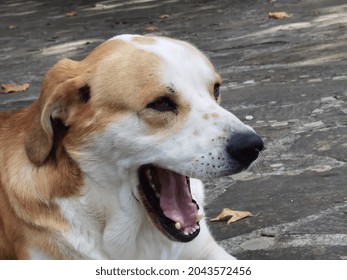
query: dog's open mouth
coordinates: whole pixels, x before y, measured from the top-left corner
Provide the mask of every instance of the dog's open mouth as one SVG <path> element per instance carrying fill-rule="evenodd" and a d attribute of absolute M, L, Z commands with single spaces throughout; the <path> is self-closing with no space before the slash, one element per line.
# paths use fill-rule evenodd
<path fill-rule="evenodd" d="M 198 213 L 199 208 L 197 204 L 192 198 L 190 190 L 190 183 L 189 178 L 170 170 L 165 169 L 152 165 L 145 165 L 139 168 L 139 179 L 140 183 L 139 190 L 142 201 L 152 221 L 160 231 L 164 233 L 169 238 L 176 241 L 184 242 L 188 242 L 192 240 L 198 235 L 200 230 L 199 223 L 201 217 Z"/>

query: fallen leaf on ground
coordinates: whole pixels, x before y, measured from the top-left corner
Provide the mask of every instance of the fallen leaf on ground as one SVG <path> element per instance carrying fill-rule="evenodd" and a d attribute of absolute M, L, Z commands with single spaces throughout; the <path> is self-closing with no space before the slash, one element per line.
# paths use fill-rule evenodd
<path fill-rule="evenodd" d="M 22 92 L 27 90 L 30 86 L 30 84 L 28 83 L 24 83 L 22 84 L 2 84 L 0 85 L 1 89 L 0 93 L 7 94 L 7 93 L 18 92 Z"/>
<path fill-rule="evenodd" d="M 65 14 L 67 17 L 73 17 L 78 15 L 78 13 L 74 11 L 71 11 Z"/>
<path fill-rule="evenodd" d="M 96 3 L 95 6 L 95 8 L 101 9 L 105 9 L 108 7 L 104 4 L 100 3 Z"/>
<path fill-rule="evenodd" d="M 228 208 L 224 208 L 220 214 L 216 217 L 212 219 L 209 220 L 212 221 L 220 221 L 231 216 L 233 216 L 228 220 L 227 224 L 230 224 L 247 217 L 253 216 L 253 214 L 247 211 L 236 211 Z"/>
<path fill-rule="evenodd" d="M 170 15 L 166 14 L 162 14 L 164 15 L 160 15 L 159 18 L 160 19 L 162 20 L 170 18 Z"/>
<path fill-rule="evenodd" d="M 270 18 L 279 19 L 289 18 L 291 16 L 285 12 L 269 12 L 268 15 Z"/>
<path fill-rule="evenodd" d="M 11 29 L 16 29 L 17 27 L 18 26 L 12 24 L 8 26 L 8 29 L 13 30 Z"/>
<path fill-rule="evenodd" d="M 148 31 L 154 31 L 159 30 L 159 27 L 155 26 L 149 26 L 145 27 L 145 30 Z"/>

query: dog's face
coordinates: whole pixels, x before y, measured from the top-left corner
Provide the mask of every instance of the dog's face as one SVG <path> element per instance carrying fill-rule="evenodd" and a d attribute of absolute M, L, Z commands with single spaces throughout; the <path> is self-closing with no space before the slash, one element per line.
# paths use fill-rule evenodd
<path fill-rule="evenodd" d="M 114 38 L 101 45 L 84 60 L 80 62 L 64 60 L 59 63 L 46 75 L 40 100 L 40 114 L 34 118 L 33 126 L 26 142 L 27 153 L 32 162 L 41 166 L 53 155 L 57 161 L 62 150 L 79 165 L 85 175 L 99 181 L 100 188 L 112 184 L 115 189 L 130 183 L 130 192 L 142 204 L 154 225 L 171 239 L 186 242 L 191 240 L 199 234 L 198 206 L 191 196 L 189 188 L 189 177 L 201 179 L 210 178 L 237 173 L 248 167 L 263 148 L 263 143 L 250 127 L 246 126 L 232 114 L 219 106 L 221 78 L 206 57 L 194 47 L 184 42 L 166 38 L 123 35 Z"/>

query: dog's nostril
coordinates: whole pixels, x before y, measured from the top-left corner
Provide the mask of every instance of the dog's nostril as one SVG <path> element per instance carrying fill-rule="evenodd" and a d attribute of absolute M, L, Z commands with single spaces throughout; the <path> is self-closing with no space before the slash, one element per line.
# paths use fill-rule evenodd
<path fill-rule="evenodd" d="M 264 149 L 264 144 L 261 138 L 253 132 L 247 133 L 239 133 L 234 135 L 228 139 L 227 150 L 229 155 L 240 163 L 248 167 L 258 156 L 260 152 Z"/>

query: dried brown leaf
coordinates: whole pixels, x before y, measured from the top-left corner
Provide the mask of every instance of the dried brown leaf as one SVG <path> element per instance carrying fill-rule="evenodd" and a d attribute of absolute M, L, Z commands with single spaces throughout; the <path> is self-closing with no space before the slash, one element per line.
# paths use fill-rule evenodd
<path fill-rule="evenodd" d="M 232 217 L 228 220 L 227 224 L 230 224 L 247 217 L 253 216 L 253 214 L 247 211 L 236 211 L 228 208 L 224 208 L 218 216 L 212 219 L 209 220 L 212 221 L 220 221 L 230 217 L 231 215 Z"/>
<path fill-rule="evenodd" d="M 154 31 L 159 30 L 159 27 L 155 26 L 148 26 L 144 28 L 144 30 L 149 31 Z"/>
<path fill-rule="evenodd" d="M 283 19 L 288 18 L 291 16 L 285 12 L 269 12 L 268 15 L 270 18 L 277 19 Z"/>
<path fill-rule="evenodd" d="M 30 86 L 30 84 L 28 83 L 24 83 L 22 84 L 2 84 L 0 85 L 1 89 L 0 93 L 7 94 L 7 93 L 18 92 L 22 92 L 27 90 Z"/>
<path fill-rule="evenodd" d="M 96 3 L 95 6 L 95 8 L 100 9 L 106 9 L 107 7 L 107 5 L 100 3 Z"/>
<path fill-rule="evenodd" d="M 67 13 L 64 15 L 68 17 L 73 17 L 78 15 L 79 14 L 75 11 L 71 11 Z"/>
<path fill-rule="evenodd" d="M 8 29 L 13 30 L 11 29 L 16 29 L 17 27 L 18 26 L 12 24 L 8 26 Z"/>
<path fill-rule="evenodd" d="M 164 15 L 160 15 L 159 18 L 160 19 L 162 20 L 170 18 L 170 15 L 166 14 L 162 14 Z"/>

